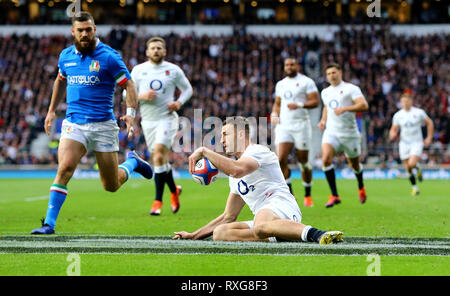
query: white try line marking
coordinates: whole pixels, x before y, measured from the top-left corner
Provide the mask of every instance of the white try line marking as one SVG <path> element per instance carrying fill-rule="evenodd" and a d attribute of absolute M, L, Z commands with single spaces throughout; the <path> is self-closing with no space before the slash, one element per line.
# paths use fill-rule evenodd
<path fill-rule="evenodd" d="M 25 202 L 29 202 L 41 200 L 46 200 L 50 197 L 47 195 L 43 196 L 29 197 L 24 199 Z"/>
<path fill-rule="evenodd" d="M 23 201 L 28 202 L 30 202 L 42 200 L 46 200 L 50 197 L 47 195 L 43 196 L 37 196 L 24 198 Z M 14 198 L 8 198 L 4 200 L 0 200 L 0 204 L 3 203 L 7 203 L 18 202 L 18 200 Z"/>

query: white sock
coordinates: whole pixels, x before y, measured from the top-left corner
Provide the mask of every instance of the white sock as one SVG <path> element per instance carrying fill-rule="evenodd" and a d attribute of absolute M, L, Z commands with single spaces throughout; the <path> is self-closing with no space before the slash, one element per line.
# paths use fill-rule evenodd
<path fill-rule="evenodd" d="M 307 242 L 308 240 L 307 239 L 307 235 L 309 231 L 312 227 L 313 226 L 307 225 L 309 226 L 305 226 L 302 232 L 301 237 L 302 241 L 303 241 Z"/>

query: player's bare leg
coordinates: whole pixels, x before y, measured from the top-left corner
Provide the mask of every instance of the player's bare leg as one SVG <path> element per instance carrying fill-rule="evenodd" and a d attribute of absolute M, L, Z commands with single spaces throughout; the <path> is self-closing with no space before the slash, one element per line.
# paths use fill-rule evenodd
<path fill-rule="evenodd" d="M 253 229 L 248 226 L 247 223 L 241 222 L 233 222 L 229 223 L 220 225 L 214 229 L 213 236 L 213 240 L 218 241 L 263 241 L 268 242 L 269 240 L 268 238 L 262 239 L 258 238 L 255 233 Z"/>
<path fill-rule="evenodd" d="M 316 242 L 322 244 L 330 244 L 340 242 L 342 241 L 342 232 L 336 231 L 327 232 L 319 230 L 313 227 L 304 225 L 304 224 L 290 220 L 282 219 L 270 209 L 261 209 L 256 216 L 254 222 L 254 232 L 259 239 L 269 239 L 270 237 L 274 237 L 289 241 L 303 241 Z"/>
<path fill-rule="evenodd" d="M 412 170 L 412 173 L 415 173 L 420 182 L 422 181 L 422 175 L 421 171 L 419 167 L 420 156 L 412 154 L 409 158 L 408 163 L 409 168 Z"/>
<path fill-rule="evenodd" d="M 411 155 L 408 159 L 404 160 L 403 161 L 406 170 L 409 175 L 409 179 L 411 183 L 412 187 L 412 190 L 411 195 L 414 196 L 418 195 L 420 192 L 418 187 L 416 183 L 416 180 L 413 169 L 416 168 L 417 164 L 419 160 L 419 156 L 415 155 Z"/>
<path fill-rule="evenodd" d="M 57 174 L 53 182 L 55 184 L 66 186 L 71 178 L 77 166 L 81 159 L 85 154 L 87 152 L 83 144 L 74 140 L 68 139 L 61 139 L 58 149 L 58 165 Z"/>
<path fill-rule="evenodd" d="M 58 164 L 57 174 L 50 188 L 49 199 L 48 206 L 45 219 L 42 222 L 42 227 L 32 230 L 31 234 L 51 234 L 55 233 L 55 227 L 57 218 L 60 210 L 66 198 L 68 192 L 67 185 L 71 178 L 80 160 L 86 152 L 84 145 L 79 142 L 69 139 L 62 139 L 58 148 Z"/>
<path fill-rule="evenodd" d="M 350 158 L 347 159 L 349 164 L 353 170 L 357 179 L 358 183 L 359 197 L 361 203 L 365 203 L 367 198 L 367 196 L 363 181 L 363 168 L 361 163 L 360 165 L 360 160 L 358 155 L 358 157 Z"/>
<path fill-rule="evenodd" d="M 292 186 L 290 178 L 290 174 L 291 174 L 290 170 L 288 166 L 288 157 L 290 153 L 294 146 L 294 143 L 286 142 L 282 142 L 284 143 L 279 143 L 277 146 L 277 152 L 281 169 L 284 177 L 291 193 L 292 195 L 293 193 Z"/>
<path fill-rule="evenodd" d="M 335 172 L 332 160 L 334 156 L 335 151 L 332 145 L 327 143 L 322 143 L 322 154 L 323 170 L 326 176 L 327 181 L 331 191 L 331 194 L 327 203 L 325 206 L 328 208 L 340 203 L 341 201 L 337 191 L 336 182 Z"/>
<path fill-rule="evenodd" d="M 298 165 L 302 175 L 303 184 L 305 189 L 304 204 L 304 206 L 308 207 L 312 207 L 313 203 L 311 195 L 312 177 L 312 168 L 308 161 L 308 157 L 309 151 L 307 150 L 300 150 L 296 149 L 296 154 L 298 162 Z"/>
<path fill-rule="evenodd" d="M 117 191 L 127 180 L 127 176 L 126 172 L 122 169 L 118 168 L 118 152 L 99 152 L 95 151 L 94 154 L 99 167 L 100 178 L 104 188 L 106 191 L 113 192 Z"/>

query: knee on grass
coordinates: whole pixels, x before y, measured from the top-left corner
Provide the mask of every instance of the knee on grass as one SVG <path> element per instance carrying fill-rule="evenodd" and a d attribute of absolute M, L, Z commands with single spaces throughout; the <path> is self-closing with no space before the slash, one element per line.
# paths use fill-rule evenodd
<path fill-rule="evenodd" d="M 216 241 L 228 241 L 230 240 L 229 229 L 228 225 L 224 224 L 222 224 L 215 228 L 213 232 L 213 240 Z"/>
<path fill-rule="evenodd" d="M 271 233 L 267 223 L 259 223 L 254 226 L 254 230 L 255 234 L 259 239 L 264 239 L 274 235 Z"/>

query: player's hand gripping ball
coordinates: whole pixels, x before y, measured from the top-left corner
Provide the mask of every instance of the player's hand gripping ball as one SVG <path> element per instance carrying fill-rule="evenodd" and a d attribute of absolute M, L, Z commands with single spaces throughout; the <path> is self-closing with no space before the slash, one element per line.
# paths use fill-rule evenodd
<path fill-rule="evenodd" d="M 193 179 L 198 183 L 202 185 L 208 185 L 216 181 L 216 180 L 218 173 L 218 169 L 206 158 L 200 158 L 196 163 L 194 170 L 192 174 Z"/>

